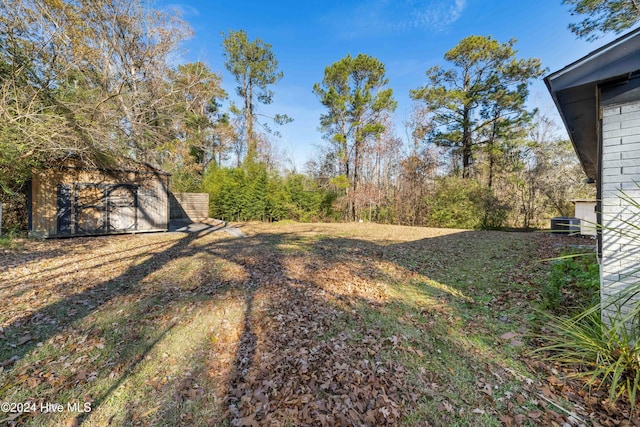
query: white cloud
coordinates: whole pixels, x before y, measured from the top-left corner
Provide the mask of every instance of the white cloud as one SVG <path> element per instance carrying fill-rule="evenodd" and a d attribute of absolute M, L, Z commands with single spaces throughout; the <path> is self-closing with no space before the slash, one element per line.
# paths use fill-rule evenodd
<path fill-rule="evenodd" d="M 424 28 L 439 31 L 444 29 L 459 19 L 466 6 L 466 0 L 456 0 L 454 1 L 441 1 L 419 2 L 410 2 L 413 3 L 421 3 L 410 12 L 413 18 L 409 23 L 410 27 L 417 28 Z"/>
<path fill-rule="evenodd" d="M 175 10 L 179 12 L 183 18 L 189 16 L 195 16 L 193 17 L 201 16 L 199 10 L 192 6 L 188 4 L 182 3 L 171 3 L 166 5 L 166 8 L 170 10 Z"/>
<path fill-rule="evenodd" d="M 341 10 L 333 14 L 333 19 L 343 28 L 346 35 L 354 35 L 375 33 L 386 33 L 398 31 L 424 31 L 439 32 L 444 30 L 459 19 L 467 6 L 467 0 L 368 0 L 360 3 L 350 11 Z M 334 19 L 339 16 L 349 16 L 346 22 L 342 19 Z"/>

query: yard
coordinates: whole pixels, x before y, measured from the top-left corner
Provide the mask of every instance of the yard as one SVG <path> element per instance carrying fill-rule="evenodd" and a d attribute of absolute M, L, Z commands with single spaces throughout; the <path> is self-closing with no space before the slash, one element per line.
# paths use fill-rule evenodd
<path fill-rule="evenodd" d="M 246 238 L 218 232 L 144 234 L 42 241 L 20 241 L 0 251 L 0 402 L 17 404 L 0 414 L 10 425 L 385 425 L 568 425 L 618 423 L 628 415 L 597 393 L 590 395 L 566 379 L 564 373 L 531 358 L 532 334 L 538 333 L 536 309 L 540 301 L 540 286 L 549 270 L 548 263 L 537 261 L 552 256 L 567 239 L 543 233 L 515 233 L 417 228 L 368 224 L 251 223 L 239 225 Z"/>

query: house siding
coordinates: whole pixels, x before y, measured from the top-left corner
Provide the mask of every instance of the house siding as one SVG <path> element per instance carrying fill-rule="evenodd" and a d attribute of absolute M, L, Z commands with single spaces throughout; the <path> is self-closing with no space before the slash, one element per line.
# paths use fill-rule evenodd
<path fill-rule="evenodd" d="M 624 313 L 632 304 L 627 304 L 621 308 L 606 304 L 628 286 L 640 283 L 640 213 L 626 197 L 640 202 L 640 107 L 640 100 L 619 105 L 604 106 L 602 110 L 602 166 L 601 170 L 602 186 L 602 223 L 601 296 L 603 303 L 607 307 L 603 312 L 603 319 L 611 319 L 619 309 Z M 636 296 L 634 301 L 640 301 L 640 296 Z"/>

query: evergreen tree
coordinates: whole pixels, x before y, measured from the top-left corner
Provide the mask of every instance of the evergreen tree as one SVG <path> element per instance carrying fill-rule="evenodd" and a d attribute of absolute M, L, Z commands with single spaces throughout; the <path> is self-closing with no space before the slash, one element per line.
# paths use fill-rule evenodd
<path fill-rule="evenodd" d="M 568 28 L 579 37 L 592 41 L 609 32 L 619 33 L 626 29 L 631 27 L 637 23 L 640 19 L 640 3 L 635 0 L 563 0 L 563 4 L 567 4 L 572 6 L 571 14 L 586 15 L 584 19 L 577 23 L 571 23 Z"/>
<path fill-rule="evenodd" d="M 487 128 L 494 127 L 494 136 L 498 136 L 495 132 L 508 133 L 512 128 L 520 126 L 527 116 L 524 106 L 530 81 L 542 75 L 543 71 L 539 59 L 517 59 L 514 47 L 515 39 L 502 44 L 490 37 L 478 36 L 469 36 L 445 54 L 445 59 L 453 65 L 448 70 L 436 65 L 425 72 L 430 83 L 425 86 L 411 91 L 412 98 L 425 104 L 427 113 L 424 138 L 437 145 L 450 148 L 455 161 L 454 168 L 461 167 L 463 178 L 470 178 L 476 147 L 485 145 L 488 140 L 481 138 L 481 131 L 486 133 Z"/>
<path fill-rule="evenodd" d="M 252 41 L 249 40 L 245 31 L 239 30 L 224 34 L 223 44 L 224 54 L 226 59 L 225 66 L 234 76 L 238 85 L 236 89 L 243 102 L 240 112 L 243 117 L 243 126 L 246 149 L 246 158 L 250 163 L 255 162 L 257 155 L 257 137 L 255 127 L 257 120 L 257 103 L 266 104 L 272 104 L 274 93 L 269 87 L 278 82 L 283 76 L 282 71 L 278 71 L 278 62 L 272 50 L 272 46 L 258 38 Z M 287 115 L 278 114 L 272 119 L 278 124 L 283 124 L 292 121 Z"/>
<path fill-rule="evenodd" d="M 364 54 L 360 54 L 354 58 L 350 55 L 325 68 L 324 77 L 321 83 L 315 84 L 313 90 L 328 111 L 320 117 L 321 127 L 327 139 L 333 144 L 340 162 L 340 172 L 349 180 L 353 196 L 357 192 L 360 181 L 364 153 L 367 142 L 378 137 L 384 132 L 386 115 L 395 110 L 397 104 L 393 97 L 392 89 L 387 87 L 388 83 L 384 64 L 375 58 Z M 352 201 L 349 208 L 351 219 L 356 219 L 356 206 Z"/>

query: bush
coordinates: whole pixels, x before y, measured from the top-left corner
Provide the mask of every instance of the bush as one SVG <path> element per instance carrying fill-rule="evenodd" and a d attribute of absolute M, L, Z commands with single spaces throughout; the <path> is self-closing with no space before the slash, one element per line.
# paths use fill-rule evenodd
<path fill-rule="evenodd" d="M 577 305 L 591 307 L 598 303 L 600 282 L 599 267 L 595 253 L 582 254 L 571 252 L 562 255 L 551 263 L 551 270 L 547 279 L 543 284 L 542 289 L 543 308 L 554 311 L 562 307 L 567 308 L 573 308 Z"/>
<path fill-rule="evenodd" d="M 26 185 L 16 189 L 16 191 L 0 188 L 0 202 L 2 205 L 2 224 L 1 224 L 3 233 L 14 233 L 20 230 L 28 230 L 28 215 L 27 196 L 28 188 Z"/>
<path fill-rule="evenodd" d="M 545 327 L 551 334 L 546 333 L 542 338 L 547 344 L 536 351 L 545 359 L 561 366 L 577 368 L 576 376 L 583 378 L 587 384 L 599 387 L 606 385 L 609 389 L 609 400 L 613 402 L 622 397 L 626 397 L 634 411 L 640 385 L 640 346 L 638 342 L 640 338 L 640 283 L 629 285 L 625 282 L 618 293 L 584 310 L 578 315 L 566 318 L 545 314 Z M 594 288 L 599 288 L 599 281 L 595 278 L 597 270 L 592 264 L 557 263 L 553 268 L 550 278 L 560 283 L 555 286 L 560 289 L 575 277 L 575 284 L 590 291 Z M 617 234 L 631 242 L 640 243 L 640 226 L 628 220 L 621 229 L 607 228 L 606 232 Z M 640 212 L 640 203 L 623 193 L 621 197 L 635 212 Z"/>
<path fill-rule="evenodd" d="M 640 381 L 640 346 L 636 345 L 638 337 L 636 328 L 630 328 L 622 315 L 609 326 L 602 321 L 599 305 L 573 317 L 565 318 L 546 315 L 547 328 L 552 334 L 545 334 L 543 338 L 546 342 L 545 346 L 534 352 L 543 354 L 542 358 L 559 366 L 568 367 L 576 371 L 574 376 L 583 380 L 589 385 L 600 387 L 606 384 L 609 388 L 609 400 L 613 402 L 623 396 L 627 398 L 632 408 L 634 408 Z"/>
<path fill-rule="evenodd" d="M 240 220 L 244 210 L 244 205 L 243 188 L 245 185 L 245 175 L 243 170 L 239 168 L 230 169 L 222 168 L 213 168 L 207 172 L 203 184 L 203 190 L 210 195 L 209 201 L 210 205 L 209 212 L 211 217 L 217 218 L 228 221 L 236 221 Z"/>
<path fill-rule="evenodd" d="M 471 179 L 462 179 L 454 177 L 447 177 L 437 180 L 434 195 L 426 201 L 429 209 L 427 225 L 436 227 L 474 229 L 496 229 L 502 227 L 507 217 L 507 206 L 500 202 L 493 194 L 490 188 L 482 186 L 478 181 Z"/>
<path fill-rule="evenodd" d="M 171 173 L 170 185 L 173 192 L 199 192 L 202 185 L 202 176 L 195 172 L 184 169 L 179 169 Z"/>
<path fill-rule="evenodd" d="M 274 221 L 289 219 L 304 221 L 325 220 L 333 215 L 332 207 L 336 194 L 319 189 L 317 182 L 303 175 L 297 174 L 291 174 L 283 179 L 276 174 L 270 175 L 263 164 L 253 164 L 247 167 L 239 168 L 213 168 L 207 174 L 203 182 L 203 190 L 210 194 L 210 216 L 229 221 L 245 221 L 249 220 Z"/>
<path fill-rule="evenodd" d="M 318 220 L 324 216 L 322 212 L 322 204 L 324 195 L 318 187 L 316 182 L 304 175 L 298 174 L 291 174 L 285 179 L 284 190 L 284 196 L 288 210 L 288 218 L 300 221 L 309 221 Z"/>

